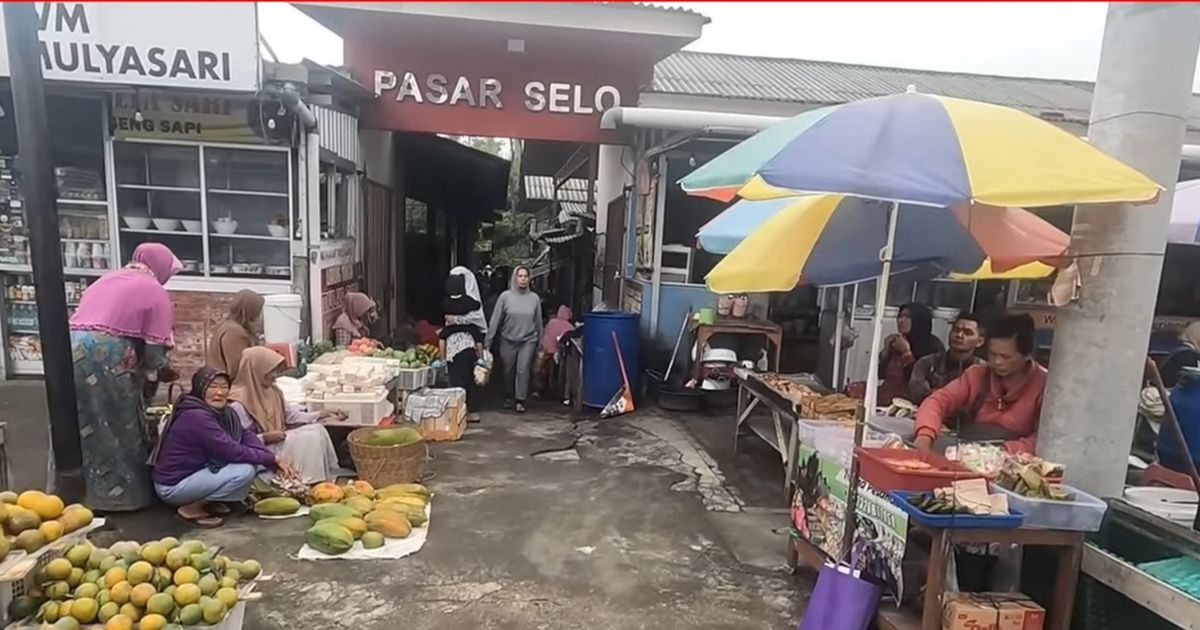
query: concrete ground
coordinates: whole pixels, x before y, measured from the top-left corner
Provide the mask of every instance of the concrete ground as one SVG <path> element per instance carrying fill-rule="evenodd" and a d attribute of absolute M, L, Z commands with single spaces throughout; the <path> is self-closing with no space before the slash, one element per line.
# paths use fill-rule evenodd
<path fill-rule="evenodd" d="M 246 627 L 251 630 L 280 628 L 431 629 L 493 628 L 532 629 L 670 629 L 795 628 L 812 583 L 782 570 L 784 538 L 778 530 L 788 525 L 776 479 L 759 480 L 740 468 L 732 485 L 720 465 L 748 455 L 718 452 L 716 459 L 701 444 L 731 437 L 732 420 L 721 415 L 681 418 L 652 410 L 610 420 L 572 419 L 558 407 L 545 403 L 523 416 L 487 411 L 459 442 L 433 445 L 429 468 L 437 475 L 427 483 L 435 493 L 429 542 L 419 554 L 395 561 L 297 561 L 304 525 L 300 520 L 264 521 L 251 516 L 234 519 L 218 530 L 191 531 L 164 508 L 113 518 L 98 543 L 172 535 L 194 537 L 226 547 L 230 556 L 259 558 L 274 579 L 262 586 L 263 598 L 250 607 Z M 40 485 L 46 462 L 45 410 L 39 382 L 0 383 L 0 418 L 9 422 L 9 448 L 17 487 Z M 768 472 L 778 467 L 777 459 L 748 462 Z"/>

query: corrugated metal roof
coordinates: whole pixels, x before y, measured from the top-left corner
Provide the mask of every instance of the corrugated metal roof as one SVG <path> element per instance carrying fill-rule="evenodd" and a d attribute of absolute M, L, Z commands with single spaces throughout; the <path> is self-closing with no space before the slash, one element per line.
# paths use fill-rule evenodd
<path fill-rule="evenodd" d="M 525 195 L 526 200 L 541 200 L 550 201 L 554 199 L 554 180 L 553 176 L 526 175 L 524 179 Z M 560 201 L 587 202 L 587 180 L 580 178 L 572 178 L 565 181 L 558 191 L 558 198 Z"/>
<path fill-rule="evenodd" d="M 794 59 L 758 57 L 688 51 L 680 51 L 656 64 L 652 92 L 740 99 L 819 104 L 834 104 L 904 92 L 910 84 L 921 92 L 1010 106 L 1036 115 L 1051 117 L 1059 115 L 1066 120 L 1087 123 L 1090 114 L 1093 84 L 1089 82 L 942 72 Z M 1200 125 L 1200 100 L 1194 98 L 1188 117 Z"/>

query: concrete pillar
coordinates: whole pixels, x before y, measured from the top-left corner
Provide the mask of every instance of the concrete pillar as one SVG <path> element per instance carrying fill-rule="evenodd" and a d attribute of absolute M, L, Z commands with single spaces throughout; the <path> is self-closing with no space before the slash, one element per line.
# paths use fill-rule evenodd
<path fill-rule="evenodd" d="M 1178 175 L 1182 142 L 1200 40 L 1200 5 L 1173 3 L 1145 4 L 1109 4 L 1088 136 L 1090 143 L 1147 174 L 1167 188 L 1157 205 L 1134 207 L 1122 204 L 1077 208 L 1072 233 L 1072 250 L 1079 255 L 1083 287 L 1080 302 L 1059 309 L 1038 442 L 1039 454 L 1066 465 L 1067 481 L 1102 497 L 1118 496 L 1122 491 L 1135 422 L 1138 395 L 1161 271 L 1174 186 Z"/>

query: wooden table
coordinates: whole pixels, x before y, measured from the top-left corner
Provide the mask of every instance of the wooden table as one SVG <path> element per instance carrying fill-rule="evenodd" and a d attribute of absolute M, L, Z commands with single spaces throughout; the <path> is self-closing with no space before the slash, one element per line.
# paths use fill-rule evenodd
<path fill-rule="evenodd" d="M 942 626 L 942 595 L 944 591 L 946 563 L 954 543 L 995 543 L 1047 547 L 1056 555 L 1055 584 L 1052 602 L 1047 611 L 1045 630 L 1069 630 L 1083 553 L 1084 533 L 1074 531 L 1020 529 L 939 529 L 926 526 L 910 518 L 910 531 L 920 531 L 929 535 L 932 541 L 922 607 L 919 611 L 910 606 L 898 608 L 886 602 L 881 604 L 877 621 L 881 630 L 939 630 Z M 824 554 L 807 540 L 789 537 L 788 552 L 788 566 L 795 567 L 799 562 L 818 570 L 826 560 Z"/>
<path fill-rule="evenodd" d="M 734 373 L 737 381 L 738 391 L 733 447 L 736 452 L 743 424 L 779 453 L 784 471 L 784 491 L 786 501 L 791 504 L 796 453 L 798 448 L 799 420 L 794 403 L 779 394 L 742 368 L 735 368 Z M 761 403 L 770 413 L 771 423 L 752 421 L 751 416 Z"/>
<path fill-rule="evenodd" d="M 782 330 L 780 326 L 772 322 L 743 320 L 721 319 L 712 324 L 691 323 L 690 329 L 695 336 L 697 360 L 693 361 L 693 377 L 698 381 L 702 378 L 703 355 L 704 347 L 712 336 L 719 334 L 756 335 L 764 337 L 773 347 L 773 365 L 768 368 L 778 371 L 780 367 L 780 360 L 782 345 Z"/>

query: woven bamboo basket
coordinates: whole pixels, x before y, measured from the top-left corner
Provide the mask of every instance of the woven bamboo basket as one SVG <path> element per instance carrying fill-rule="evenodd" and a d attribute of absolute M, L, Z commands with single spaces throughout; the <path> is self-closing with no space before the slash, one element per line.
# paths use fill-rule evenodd
<path fill-rule="evenodd" d="M 423 475 L 428 452 L 425 440 L 405 445 L 391 446 L 375 446 L 366 444 L 365 439 L 380 428 L 367 426 L 357 429 L 350 433 L 348 439 L 351 455 L 359 478 L 378 488 L 393 484 L 418 482 Z"/>

